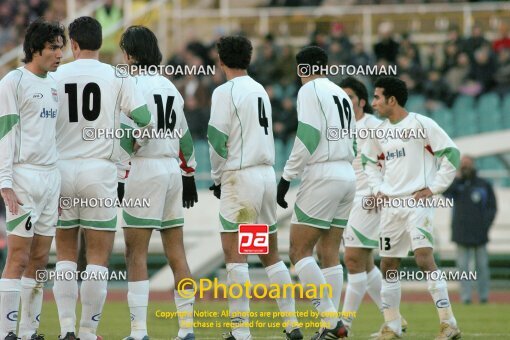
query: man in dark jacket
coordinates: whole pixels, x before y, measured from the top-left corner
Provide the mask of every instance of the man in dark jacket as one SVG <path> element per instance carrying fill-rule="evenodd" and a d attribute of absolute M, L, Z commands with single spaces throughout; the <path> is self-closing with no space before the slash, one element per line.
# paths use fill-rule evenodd
<path fill-rule="evenodd" d="M 486 303 L 488 299 L 490 279 L 488 256 L 486 245 L 488 241 L 488 233 L 497 212 L 496 200 L 492 186 L 489 182 L 477 176 L 473 159 L 468 156 L 464 156 L 461 161 L 460 173 L 444 195 L 454 199 L 454 206 L 452 222 L 452 241 L 458 245 L 457 260 L 457 265 L 460 271 L 468 271 L 470 261 L 474 256 L 477 275 L 479 299 L 481 303 Z M 467 304 L 471 303 L 471 281 L 464 279 L 461 283 L 461 296 L 462 302 Z"/>

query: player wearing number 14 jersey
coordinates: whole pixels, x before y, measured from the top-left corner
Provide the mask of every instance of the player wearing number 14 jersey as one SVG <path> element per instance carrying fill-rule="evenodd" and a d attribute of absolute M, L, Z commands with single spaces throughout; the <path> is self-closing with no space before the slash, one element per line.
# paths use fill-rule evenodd
<path fill-rule="evenodd" d="M 120 110 L 133 119 L 140 129 L 151 128 L 151 115 L 140 92 L 136 90 L 136 85 L 132 78 L 117 78 L 113 67 L 98 61 L 102 38 L 102 30 L 98 21 L 90 17 L 80 17 L 69 24 L 69 33 L 73 55 L 76 60 L 65 65 L 54 74 L 58 84 L 60 110 L 57 122 L 57 147 L 60 153 L 58 165 L 62 178 L 61 196 L 72 199 L 77 198 L 86 203 L 79 206 L 64 206 L 56 235 L 57 256 L 56 273 L 60 273 L 76 270 L 79 227 L 84 228 L 86 241 L 87 276 L 104 279 L 84 280 L 81 285 L 80 293 L 82 304 L 79 338 L 83 340 L 96 339 L 96 333 L 107 291 L 107 282 L 104 273 L 108 272 L 108 260 L 112 249 L 117 218 L 117 210 L 115 206 L 87 206 L 86 202 L 90 199 L 105 199 L 114 200 L 117 196 L 117 170 L 115 164 L 119 159 L 120 141 L 111 135 L 114 129 L 120 128 Z M 78 285 L 76 280 L 65 281 L 56 279 L 53 290 L 58 309 L 61 328 L 61 336 L 65 339 L 74 339 L 76 318 L 75 309 L 78 292 Z M 100 136 L 101 129 L 109 130 L 108 135 L 95 139 Z"/>
<path fill-rule="evenodd" d="M 275 154 L 270 101 L 263 87 L 246 74 L 252 52 L 251 42 L 243 37 L 222 37 L 217 46 L 221 66 L 226 75 L 228 81 L 213 91 L 211 114 L 208 129 L 211 163 L 211 174 L 214 184 L 211 189 L 216 197 L 221 199 L 220 206 L 220 219 L 222 227 L 221 239 L 225 257 L 228 283 L 243 285 L 250 280 L 246 255 L 238 253 L 238 232 L 239 224 L 251 223 L 265 224 L 269 226 L 269 255 L 259 255 L 272 284 L 286 285 L 291 283 L 289 271 L 278 255 L 276 227 L 276 180 L 273 166 Z M 244 294 L 239 298 L 234 298 L 229 295 L 229 308 L 233 328 L 232 332 L 224 335 L 225 340 L 244 340 L 251 339 L 248 323 L 249 305 L 248 297 Z M 295 304 L 291 291 L 287 289 L 282 298 L 277 299 L 278 306 L 284 315 L 286 339 L 303 339 L 295 315 Z"/>

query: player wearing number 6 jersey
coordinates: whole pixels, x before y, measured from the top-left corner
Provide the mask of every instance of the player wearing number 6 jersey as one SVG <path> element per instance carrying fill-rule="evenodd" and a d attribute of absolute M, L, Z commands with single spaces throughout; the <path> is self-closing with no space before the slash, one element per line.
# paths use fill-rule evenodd
<path fill-rule="evenodd" d="M 175 86 L 166 78 L 161 75 L 140 75 L 135 76 L 137 87 L 147 101 L 150 111 L 154 114 L 159 132 L 179 132 L 183 135 L 181 139 L 175 138 L 153 139 L 146 145 L 139 148 L 131 159 L 131 166 L 125 187 L 125 200 L 150 197 L 151 203 L 149 207 L 123 207 L 124 235 L 126 246 L 126 258 L 128 274 L 128 303 L 131 314 L 131 334 L 124 340 L 148 340 L 146 320 L 149 292 L 149 283 L 147 271 L 147 259 L 149 242 L 153 230 L 160 230 L 166 257 L 174 274 L 175 288 L 182 279 L 190 279 L 191 275 L 186 259 L 183 241 L 183 207 L 191 208 L 198 201 L 194 177 L 194 173 L 196 165 L 192 140 L 183 111 L 184 101 Z M 126 64 L 147 67 L 160 64 L 162 57 L 156 37 L 148 28 L 140 26 L 131 26 L 123 34 L 120 42 Z M 194 295 L 192 290 L 183 292 L 176 289 L 174 293 L 180 327 L 176 340 L 194 340 L 193 325 L 193 313 Z M 182 176 L 179 166 L 181 162 Z"/>
<path fill-rule="evenodd" d="M 16 334 L 20 297 L 22 306 L 19 334 L 22 339 L 42 340 L 44 336 L 36 334 L 39 323 L 43 297 L 43 282 L 36 282 L 36 272 L 45 268 L 48 261 L 48 255 L 53 238 L 58 217 L 58 196 L 60 189 L 60 175 L 56 165 L 58 155 L 55 141 L 56 121 L 59 114 L 57 88 L 55 80 L 48 72 L 58 68 L 62 55 L 62 49 L 66 41 L 64 29 L 60 24 L 37 20 L 28 27 L 23 46 L 26 64 L 8 73 L 0 82 L 0 191 L 6 205 L 7 257 L 0 282 L 0 339 L 14 340 L 19 339 Z"/>
<path fill-rule="evenodd" d="M 378 128 L 384 131 L 384 135 L 389 135 L 388 131 L 414 131 L 408 135 L 426 135 L 420 138 L 384 138 L 367 140 L 362 150 L 362 160 L 372 193 L 383 199 L 394 198 L 426 200 L 445 191 L 454 179 L 460 161 L 459 152 L 455 144 L 438 124 L 429 118 L 416 113 L 406 111 L 404 107 L 407 100 L 407 88 L 403 81 L 394 77 L 380 77 L 375 83 L 374 99 L 372 105 L 381 117 L 387 118 Z M 441 329 L 436 340 L 459 339 L 461 335 L 451 308 L 445 279 L 437 280 L 441 275 L 433 256 L 433 208 L 416 206 L 417 207 L 384 207 L 381 212 L 380 241 L 381 269 L 383 276 L 381 294 L 385 324 L 376 338 L 382 340 L 396 339 L 401 337 L 401 318 L 399 312 L 401 293 L 400 281 L 393 276 L 397 272 L 401 258 L 407 256 L 409 249 L 413 250 L 416 263 L 423 272 L 436 272 L 428 280 L 428 287 L 439 314 Z M 384 162 L 384 173 L 381 173 L 377 163 L 381 158 Z"/>
<path fill-rule="evenodd" d="M 303 49 L 296 56 L 299 75 L 303 84 L 297 97 L 298 126 L 296 140 L 278 187 L 278 204 L 286 209 L 288 205 L 284 198 L 291 181 L 301 175 L 302 179 L 298 192 L 291 223 L 290 248 L 290 257 L 303 285 L 315 285 L 319 291 L 320 284 L 329 284 L 332 288 L 332 299 L 327 295 L 313 299 L 313 304 L 320 313 L 329 313 L 322 321 L 329 325 L 315 335 L 314 339 L 335 339 L 347 336 L 347 331 L 341 320 L 333 315 L 338 311 L 343 279 L 343 270 L 339 260 L 339 251 L 342 234 L 347 222 L 355 192 L 355 174 L 351 164 L 356 154 L 355 140 L 350 138 L 340 138 L 339 129 L 354 130 L 355 126 L 354 114 L 351 101 L 344 91 L 319 72 L 321 68 L 327 66 L 328 60 L 325 51 L 318 47 L 312 46 Z M 322 271 L 313 257 L 313 250 L 316 244 Z M 319 65 L 319 71 L 310 73 L 315 67 Z"/>
<path fill-rule="evenodd" d="M 278 255 L 276 225 L 276 180 L 273 166 L 275 154 L 270 101 L 263 87 L 246 74 L 252 54 L 252 46 L 250 41 L 240 36 L 221 37 L 217 45 L 221 66 L 226 75 L 228 81 L 214 90 L 208 132 L 211 160 L 211 175 L 214 183 L 211 189 L 220 201 L 220 218 L 222 229 L 221 239 L 226 263 L 228 283 L 241 285 L 250 280 L 246 255 L 238 253 L 238 224 L 250 223 L 265 224 L 269 226 L 269 254 L 258 256 L 265 267 L 271 283 L 282 285 L 291 283 L 289 271 Z M 235 340 L 251 339 L 248 323 L 249 302 L 247 296 L 243 295 L 240 299 L 229 296 L 229 307 L 233 328 L 232 332 L 224 335 L 224 339 Z M 285 296 L 276 300 L 281 311 L 284 315 L 286 339 L 302 339 L 295 315 L 295 303 L 291 292 L 288 287 Z"/>
<path fill-rule="evenodd" d="M 57 122 L 57 146 L 60 153 L 60 159 L 58 165 L 62 175 L 61 196 L 85 200 L 93 198 L 106 198 L 115 200 L 117 193 L 117 172 L 115 164 L 119 159 L 120 143 L 111 133 L 120 127 L 120 114 L 121 110 L 128 116 L 142 129 L 151 128 L 151 117 L 143 97 L 132 78 L 118 78 L 113 67 L 98 61 L 102 38 L 102 30 L 98 21 L 90 17 L 80 17 L 69 24 L 69 33 L 73 55 L 76 60 L 63 66 L 55 75 L 60 96 L 60 112 Z M 56 236 L 57 256 L 56 272 L 63 272 L 76 270 L 79 227 L 84 228 L 87 248 L 86 250 L 87 270 L 89 277 L 104 277 L 104 275 L 95 275 L 107 272 L 108 259 L 112 249 L 117 219 L 117 207 L 89 207 L 85 206 L 66 206 L 61 215 Z M 80 292 L 82 307 L 79 336 L 83 340 L 96 339 L 96 333 L 107 291 L 107 280 L 86 280 L 82 282 Z M 76 281 L 55 280 L 53 289 L 58 309 L 61 328 L 61 336 L 65 339 L 75 339 L 76 318 L 75 309 L 78 293 L 78 285 Z M 101 138 L 94 139 L 94 132 L 102 128 L 111 132 Z"/>

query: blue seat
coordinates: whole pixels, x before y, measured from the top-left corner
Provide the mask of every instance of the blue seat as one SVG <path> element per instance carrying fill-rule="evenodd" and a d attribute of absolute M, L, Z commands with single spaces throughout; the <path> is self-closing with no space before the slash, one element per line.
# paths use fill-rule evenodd
<path fill-rule="evenodd" d="M 409 96 L 408 100 L 405 106 L 409 112 L 414 112 L 421 113 L 425 112 L 425 97 L 422 95 L 413 95 Z"/>
<path fill-rule="evenodd" d="M 465 95 L 459 95 L 455 100 L 453 106 L 453 111 L 457 117 L 457 115 L 462 115 L 463 112 L 470 109 L 473 109 L 474 105 L 474 97 Z"/>

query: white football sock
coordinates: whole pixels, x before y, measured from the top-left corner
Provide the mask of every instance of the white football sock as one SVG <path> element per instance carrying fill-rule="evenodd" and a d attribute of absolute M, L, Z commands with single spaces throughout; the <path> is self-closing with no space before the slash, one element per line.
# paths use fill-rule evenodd
<path fill-rule="evenodd" d="M 80 290 L 80 293 L 82 305 L 82 312 L 78 337 L 83 340 L 87 340 L 96 335 L 97 328 L 100 320 L 103 307 L 107 293 L 107 285 L 108 281 L 105 278 L 105 273 L 108 273 L 108 268 L 97 265 L 86 265 L 86 271 L 88 280 L 83 280 Z"/>
<path fill-rule="evenodd" d="M 351 328 L 353 320 L 355 314 L 358 310 L 366 291 L 367 287 L 367 273 L 365 272 L 354 274 L 348 274 L 348 280 L 342 313 L 343 322 Z"/>
<path fill-rule="evenodd" d="M 56 263 L 56 273 L 53 288 L 53 292 L 58 311 L 61 330 L 61 334 L 63 336 L 69 332 L 76 333 L 76 307 L 78 296 L 78 283 L 75 275 L 77 267 L 77 263 L 70 261 L 60 261 Z M 71 271 L 72 275 L 68 274 L 64 274 Z"/>
<path fill-rule="evenodd" d="M 331 286 L 332 295 L 331 299 L 334 306 L 336 310 L 340 311 L 340 303 L 343 284 L 343 268 L 341 264 L 340 265 L 332 267 L 321 269 L 326 282 L 328 284 Z"/>
<path fill-rule="evenodd" d="M 0 316 L 0 337 L 3 338 L 10 332 L 16 333 L 20 299 L 21 283 L 21 279 L 0 279 Z"/>
<path fill-rule="evenodd" d="M 383 312 L 382 302 L 381 298 L 382 280 L 382 275 L 378 267 L 374 266 L 372 270 L 367 273 L 367 292 L 382 314 Z"/>
<path fill-rule="evenodd" d="M 276 284 L 280 286 L 281 297 L 276 299 L 280 312 L 283 314 L 284 326 L 287 332 L 289 332 L 299 327 L 297 318 L 296 317 L 294 293 L 291 279 L 289 271 L 283 261 L 281 261 L 272 265 L 265 267 L 266 272 L 269 278 L 270 284 Z M 285 287 L 285 290 L 282 288 Z"/>
<path fill-rule="evenodd" d="M 43 297 L 43 282 L 38 282 L 34 279 L 26 277 L 21 277 L 21 316 L 18 336 L 22 338 L 25 337 L 30 338 L 35 333 L 39 326 Z"/>
<path fill-rule="evenodd" d="M 381 297 L 384 308 L 383 314 L 386 323 L 396 334 L 401 335 L 401 319 L 399 311 L 400 302 L 401 298 L 401 285 L 399 279 L 395 282 L 389 282 L 383 279 L 382 284 Z"/>
<path fill-rule="evenodd" d="M 322 317 L 322 322 L 330 329 L 334 328 L 339 320 L 339 318 L 334 316 L 337 312 L 328 294 L 328 289 L 320 289 L 326 287 L 326 281 L 317 263 L 313 257 L 305 257 L 297 262 L 294 266 L 305 291 L 308 286 L 316 286 L 315 290 L 319 295 L 312 299 L 312 303 Z"/>
<path fill-rule="evenodd" d="M 146 322 L 147 316 L 147 311 L 149 296 L 149 280 L 142 280 L 144 281 L 128 282 L 128 291 L 127 298 L 131 316 L 131 332 L 130 336 L 136 339 L 140 339 L 147 335 L 147 326 Z"/>
<path fill-rule="evenodd" d="M 440 322 L 444 322 L 448 323 L 452 326 L 456 327 L 457 323 L 452 311 L 451 305 L 449 299 L 447 288 L 447 282 L 443 279 L 438 280 L 436 279 L 441 277 L 441 272 L 439 269 L 434 272 L 431 272 L 428 281 L 428 289 L 432 297 L 439 315 Z M 432 280 L 431 278 L 435 278 L 436 280 Z"/>
<path fill-rule="evenodd" d="M 176 307 L 178 318 L 179 327 L 178 336 L 184 338 L 188 334 L 193 332 L 193 311 L 195 299 L 193 289 L 188 289 L 181 292 L 182 291 L 174 290 L 174 299 Z"/>
<path fill-rule="evenodd" d="M 228 298 L 228 302 L 231 321 L 233 325 L 232 333 L 237 340 L 244 340 L 250 337 L 250 330 L 248 326 L 249 322 L 249 317 L 244 317 L 244 315 L 248 315 L 250 310 L 249 305 L 249 300 L 245 293 L 246 293 L 244 287 L 246 282 L 250 280 L 249 276 L 248 265 L 247 263 L 226 263 L 227 277 L 227 285 L 237 284 L 244 288 L 242 294 L 236 289 L 232 290 L 233 295 L 237 296 L 241 295 L 240 298 L 235 299 L 229 295 Z M 228 291 L 231 291 L 230 287 Z"/>

